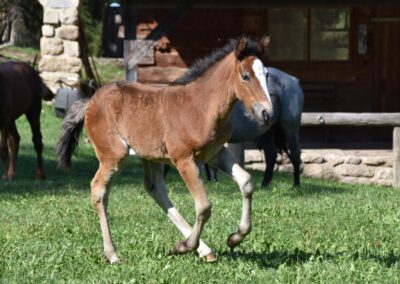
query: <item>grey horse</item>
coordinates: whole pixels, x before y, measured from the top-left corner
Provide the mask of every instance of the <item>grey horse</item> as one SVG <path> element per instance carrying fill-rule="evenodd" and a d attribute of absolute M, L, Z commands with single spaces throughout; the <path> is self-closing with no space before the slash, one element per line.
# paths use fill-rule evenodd
<path fill-rule="evenodd" d="M 262 184 L 263 187 L 267 187 L 272 178 L 278 150 L 283 151 L 287 154 L 293 166 L 294 172 L 294 186 L 300 186 L 300 167 L 301 161 L 300 157 L 301 153 L 299 142 L 299 130 L 301 123 L 301 115 L 303 108 L 304 100 L 304 96 L 298 79 L 276 68 L 268 67 L 267 85 L 272 99 L 274 114 L 273 113 L 272 123 L 267 126 L 259 124 L 246 110 L 244 106 L 241 102 L 236 103 L 230 117 L 230 121 L 234 129 L 231 137 L 229 143 L 257 142 L 258 148 L 263 149 L 266 162 L 266 168 Z M 214 168 L 206 167 L 207 174 L 209 179 L 216 179 L 216 173 Z"/>

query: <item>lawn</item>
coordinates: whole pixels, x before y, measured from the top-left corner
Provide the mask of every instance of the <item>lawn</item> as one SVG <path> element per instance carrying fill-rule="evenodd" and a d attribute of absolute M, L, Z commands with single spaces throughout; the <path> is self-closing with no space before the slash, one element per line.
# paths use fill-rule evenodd
<path fill-rule="evenodd" d="M 90 203 L 89 183 L 97 167 L 97 160 L 90 146 L 82 140 L 70 172 L 65 173 L 57 169 L 54 148 L 62 121 L 55 117 L 51 106 L 43 106 L 42 125 L 45 147 L 45 166 L 47 178 L 43 183 L 35 182 L 35 156 L 26 119 L 22 117 L 18 122 L 18 128 L 22 137 L 16 181 L 10 182 L 0 181 L 0 282 L 7 283 L 111 282 L 116 283 L 262 283 L 312 282 L 337 283 L 395 283 L 400 281 L 400 192 L 386 187 L 358 185 L 345 185 L 334 182 L 303 178 L 300 190 L 292 188 L 290 175 L 277 174 L 268 190 L 260 188 L 262 173 L 252 172 L 255 184 L 253 219 L 254 223 L 253 231 L 237 249 L 230 251 L 226 244 L 226 239 L 239 223 L 241 208 L 241 197 L 237 186 L 226 177 L 218 183 L 205 182 L 213 205 L 213 215 L 205 227 L 203 238 L 217 253 L 219 261 L 213 264 L 205 263 L 194 253 L 178 256 L 170 254 L 173 244 L 182 238 L 177 230 L 145 192 L 142 183 L 142 170 L 138 161 L 133 159 L 119 176 L 115 178 L 110 198 L 110 223 L 121 264 L 109 265 L 102 257 L 102 241 L 98 219 Z M 173 173 L 168 177 L 169 193 L 176 206 L 191 223 L 195 219 L 192 199 L 177 174 Z"/>

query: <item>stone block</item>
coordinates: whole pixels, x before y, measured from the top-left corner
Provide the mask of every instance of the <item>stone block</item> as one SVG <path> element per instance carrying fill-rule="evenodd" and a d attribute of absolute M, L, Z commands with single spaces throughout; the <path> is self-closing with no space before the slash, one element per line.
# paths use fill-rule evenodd
<path fill-rule="evenodd" d="M 369 166 L 379 166 L 385 164 L 385 159 L 381 157 L 375 157 L 372 156 L 368 157 L 364 157 L 362 160 L 363 163 Z"/>
<path fill-rule="evenodd" d="M 79 5 L 81 1 L 82 0 L 39 0 L 39 1 L 44 7 L 61 8 L 70 8 L 75 7 L 76 9 Z"/>
<path fill-rule="evenodd" d="M 64 46 L 64 54 L 71 57 L 79 57 L 80 53 L 79 44 L 80 43 L 76 41 L 72 41 L 66 40 L 63 42 Z"/>
<path fill-rule="evenodd" d="M 278 171 L 290 173 L 293 173 L 293 168 L 292 164 L 281 164 L 283 165 L 279 165 Z"/>
<path fill-rule="evenodd" d="M 40 41 L 40 47 L 42 56 L 43 55 L 58 55 L 62 54 L 64 49 L 62 40 L 61 40 L 57 38 L 52 38 L 42 37 Z"/>
<path fill-rule="evenodd" d="M 78 73 L 58 72 L 41 72 L 40 75 L 43 80 L 53 92 L 55 92 L 61 87 L 59 82 L 57 81 L 61 80 L 69 85 L 73 86 L 74 87 L 79 87 L 80 79 L 80 77 Z"/>
<path fill-rule="evenodd" d="M 78 10 L 74 8 L 70 8 L 68 9 L 64 9 L 60 10 L 60 20 L 63 25 L 78 25 Z"/>
<path fill-rule="evenodd" d="M 303 170 L 303 175 L 316 178 L 329 179 L 337 179 L 337 177 L 331 166 L 327 164 L 302 164 L 304 165 Z"/>
<path fill-rule="evenodd" d="M 59 23 L 59 12 L 57 9 L 45 8 L 44 10 L 43 19 L 43 23 L 46 24 L 53 24 L 55 25 Z"/>
<path fill-rule="evenodd" d="M 374 176 L 374 171 L 369 168 L 368 166 L 361 164 L 362 165 L 347 164 L 343 164 L 333 168 L 335 169 L 335 173 L 339 176 L 360 177 L 368 177 L 370 178 Z"/>
<path fill-rule="evenodd" d="M 392 168 L 380 167 L 378 168 L 377 168 L 374 175 L 374 179 L 381 180 L 389 180 L 391 183 L 393 179 L 393 170 Z"/>
<path fill-rule="evenodd" d="M 42 73 L 43 71 L 56 72 L 80 73 L 82 66 L 81 60 L 78 58 L 63 56 L 53 57 L 55 56 L 43 56 L 40 61 L 39 64 L 39 69 Z"/>
<path fill-rule="evenodd" d="M 344 163 L 344 158 L 342 157 L 334 157 L 329 161 L 331 162 L 333 167 L 337 166 Z"/>
<path fill-rule="evenodd" d="M 345 160 L 346 163 L 348 164 L 357 165 L 361 164 L 362 161 L 361 158 L 354 156 L 349 156 L 351 157 L 347 157 Z"/>
<path fill-rule="evenodd" d="M 302 159 L 303 163 L 312 163 L 321 164 L 325 162 L 326 162 L 325 158 L 317 154 L 309 153 L 303 153 L 301 156 L 301 161 Z"/>
<path fill-rule="evenodd" d="M 53 37 L 55 33 L 55 30 L 53 26 L 51 25 L 43 25 L 42 28 L 42 35 L 45 37 Z"/>
<path fill-rule="evenodd" d="M 261 163 L 265 162 L 264 155 L 261 151 L 257 150 L 245 150 L 245 163 L 254 163 L 261 162 Z"/>
<path fill-rule="evenodd" d="M 79 36 L 79 30 L 78 26 L 70 25 L 64 25 L 56 29 L 56 36 L 59 38 L 67 40 L 78 40 Z"/>

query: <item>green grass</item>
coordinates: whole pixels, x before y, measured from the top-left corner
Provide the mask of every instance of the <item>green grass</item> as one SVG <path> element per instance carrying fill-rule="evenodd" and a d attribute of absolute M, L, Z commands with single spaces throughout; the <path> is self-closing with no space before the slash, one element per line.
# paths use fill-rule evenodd
<path fill-rule="evenodd" d="M 45 164 L 47 179 L 44 183 L 35 182 L 35 155 L 30 140 L 31 135 L 25 119 L 19 119 L 18 126 L 22 139 L 16 182 L 0 181 L 0 283 L 57 283 L 61 282 L 108 283 L 278 283 L 296 282 L 301 283 L 400 283 L 400 192 L 390 188 L 360 185 L 345 185 L 334 182 L 303 178 L 301 190 L 292 188 L 290 175 L 276 174 L 269 191 L 260 188 L 261 173 L 253 172 L 255 187 L 253 219 L 254 224 L 253 231 L 235 251 L 230 251 L 226 244 L 227 237 L 238 225 L 241 208 L 241 197 L 235 184 L 225 177 L 218 183 L 206 183 L 213 206 L 213 215 L 205 227 L 203 238 L 217 253 L 219 261 L 213 264 L 204 263 L 195 253 L 177 256 L 171 254 L 172 245 L 182 238 L 172 224 L 144 191 L 142 184 L 142 170 L 138 161 L 132 160 L 124 171 L 115 179 L 110 198 L 110 222 L 121 265 L 108 265 L 102 257 L 102 241 L 98 219 L 90 203 L 89 183 L 97 167 L 97 161 L 90 146 L 82 141 L 74 161 L 72 172 L 67 173 L 57 170 L 54 149 L 61 120 L 54 117 L 53 110 L 45 105 L 42 116 L 42 127 L 45 140 Z M 175 172 L 168 177 L 169 193 L 176 206 L 191 223 L 195 219 L 192 199 Z"/>

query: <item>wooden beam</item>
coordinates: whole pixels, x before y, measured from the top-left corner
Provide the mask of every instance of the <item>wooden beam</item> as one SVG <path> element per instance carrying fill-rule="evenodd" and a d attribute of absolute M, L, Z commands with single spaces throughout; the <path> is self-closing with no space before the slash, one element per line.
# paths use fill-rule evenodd
<path fill-rule="evenodd" d="M 400 188 L 400 127 L 395 127 L 393 131 L 393 153 L 394 157 L 393 172 L 393 187 L 396 188 Z"/>
<path fill-rule="evenodd" d="M 302 113 L 302 126 L 359 126 L 391 126 L 395 127 L 400 126 L 400 113 L 346 113 L 337 112 L 333 113 Z"/>
<path fill-rule="evenodd" d="M 129 43 L 125 43 L 124 50 L 129 47 L 129 51 L 125 51 L 125 57 L 127 64 L 127 69 L 134 69 L 136 65 L 142 61 L 145 56 L 149 54 L 153 49 L 155 41 L 159 40 L 163 36 L 171 29 L 173 25 L 177 23 L 183 16 L 187 10 L 192 6 L 190 5 L 185 5 L 174 9 L 164 18 L 160 21 L 155 29 L 141 41 L 136 41 Z"/>

